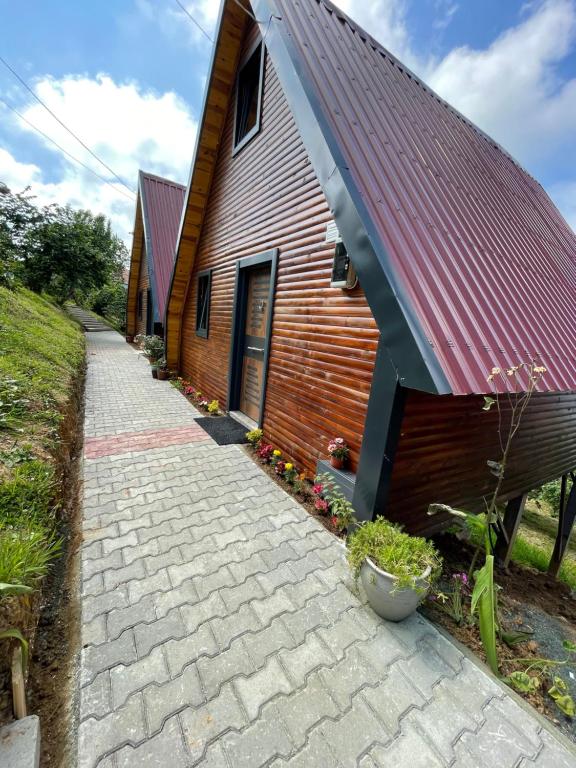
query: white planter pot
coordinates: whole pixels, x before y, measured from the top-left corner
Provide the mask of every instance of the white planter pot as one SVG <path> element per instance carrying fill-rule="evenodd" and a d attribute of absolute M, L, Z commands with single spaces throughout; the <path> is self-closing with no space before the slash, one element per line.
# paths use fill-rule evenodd
<path fill-rule="evenodd" d="M 360 578 L 370 604 L 374 611 L 384 619 L 398 622 L 410 616 L 426 596 L 429 590 L 428 578 L 431 572 L 430 566 L 415 582 L 415 588 L 409 588 L 395 589 L 396 577 L 378 568 L 368 557 L 361 566 Z"/>

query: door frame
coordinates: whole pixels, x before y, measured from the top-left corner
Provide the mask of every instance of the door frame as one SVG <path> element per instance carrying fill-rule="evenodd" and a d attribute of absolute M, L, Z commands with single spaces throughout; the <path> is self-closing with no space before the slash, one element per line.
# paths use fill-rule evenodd
<path fill-rule="evenodd" d="M 262 376 L 262 391 L 260 397 L 258 427 L 262 427 L 267 386 L 267 379 L 272 328 L 273 308 L 278 257 L 278 249 L 276 248 L 253 256 L 242 258 L 236 262 L 236 269 L 229 365 L 227 402 L 229 411 L 239 410 L 240 394 L 243 360 L 243 347 L 245 327 L 245 318 L 247 303 L 248 272 L 253 268 L 270 264 L 270 281 L 268 297 L 269 308 L 266 329 L 266 337 L 264 347 L 263 369 Z"/>

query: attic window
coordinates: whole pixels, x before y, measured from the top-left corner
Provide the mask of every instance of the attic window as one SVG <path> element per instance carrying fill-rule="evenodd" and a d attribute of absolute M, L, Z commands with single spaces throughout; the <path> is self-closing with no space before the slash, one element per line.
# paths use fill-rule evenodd
<path fill-rule="evenodd" d="M 261 41 L 249 54 L 241 66 L 238 74 L 236 88 L 236 105 L 234 135 L 234 151 L 238 151 L 242 147 L 259 131 L 260 125 L 261 102 L 263 74 L 263 47 Z"/>
<path fill-rule="evenodd" d="M 208 338 L 208 329 L 210 301 L 211 277 L 211 271 L 199 273 L 197 281 L 197 297 L 196 320 L 196 335 L 204 338 Z"/>

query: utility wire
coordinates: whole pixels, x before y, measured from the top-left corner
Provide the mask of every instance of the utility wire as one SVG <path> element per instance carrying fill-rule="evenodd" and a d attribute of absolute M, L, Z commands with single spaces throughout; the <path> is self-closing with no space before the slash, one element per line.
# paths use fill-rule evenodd
<path fill-rule="evenodd" d="M 187 9 L 179 0 L 175 0 L 176 3 L 202 33 L 211 43 L 213 40 L 203 27 L 200 25 Z"/>
<path fill-rule="evenodd" d="M 62 127 L 80 143 L 82 147 L 86 150 L 105 168 L 114 176 L 120 184 L 133 194 L 135 194 L 134 190 L 117 174 L 84 142 L 57 116 L 26 82 L 10 65 L 1 55 L 0 61 L 13 75 L 20 83 L 48 112 Z"/>
<path fill-rule="evenodd" d="M 124 195 L 132 201 L 134 193 L 129 195 L 123 190 L 113 185 L 110 181 L 99 174 L 91 168 L 66 150 L 53 139 L 32 123 L 17 110 L 0 97 L 0 102 L 6 107 L 14 113 L 34 130 L 57 147 L 64 155 L 87 170 L 103 182 L 109 185 L 114 191 L 119 192 Z"/>

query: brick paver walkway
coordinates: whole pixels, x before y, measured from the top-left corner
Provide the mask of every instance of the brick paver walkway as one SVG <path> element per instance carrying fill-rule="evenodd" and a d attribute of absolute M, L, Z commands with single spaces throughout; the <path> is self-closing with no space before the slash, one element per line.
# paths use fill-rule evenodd
<path fill-rule="evenodd" d="M 89 334 L 84 475 L 84 543 L 82 553 L 82 651 L 80 681 L 79 765 L 105 768 L 202 766 L 206 768 L 311 767 L 462 768 L 566 768 L 576 765 L 575 758 L 542 724 L 418 615 L 398 625 L 383 623 L 355 597 L 341 545 L 280 489 L 237 446 L 219 447 L 194 424 L 195 410 L 167 383 L 152 380 L 146 363 L 114 333 Z"/>

